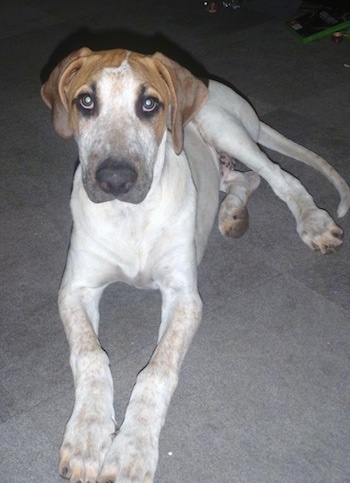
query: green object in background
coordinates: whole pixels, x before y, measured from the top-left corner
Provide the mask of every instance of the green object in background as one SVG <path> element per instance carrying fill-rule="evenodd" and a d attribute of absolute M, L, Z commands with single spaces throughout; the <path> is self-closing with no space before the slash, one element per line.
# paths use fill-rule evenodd
<path fill-rule="evenodd" d="M 295 33 L 300 40 L 304 43 L 308 43 L 316 39 L 330 35 L 335 32 L 350 28 L 350 7 L 330 6 L 320 8 L 311 10 L 311 11 L 286 22 L 286 26 Z"/>

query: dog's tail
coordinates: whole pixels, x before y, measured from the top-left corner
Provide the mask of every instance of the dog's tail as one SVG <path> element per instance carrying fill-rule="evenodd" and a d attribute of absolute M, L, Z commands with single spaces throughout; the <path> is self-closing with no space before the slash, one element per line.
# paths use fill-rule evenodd
<path fill-rule="evenodd" d="M 310 150 L 290 140 L 269 126 L 262 122 L 260 124 L 261 129 L 259 134 L 258 143 L 265 147 L 302 162 L 312 167 L 322 173 L 333 185 L 337 190 L 340 196 L 340 202 L 337 211 L 338 217 L 342 217 L 346 214 L 350 207 L 350 189 L 346 182 L 339 174 L 327 161 Z"/>

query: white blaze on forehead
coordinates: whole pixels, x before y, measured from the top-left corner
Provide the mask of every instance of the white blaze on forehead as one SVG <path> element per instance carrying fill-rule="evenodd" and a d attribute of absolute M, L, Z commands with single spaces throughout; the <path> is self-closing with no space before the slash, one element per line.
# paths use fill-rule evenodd
<path fill-rule="evenodd" d="M 105 72 L 109 72 L 119 74 L 124 74 L 124 73 L 129 71 L 130 67 L 130 65 L 128 61 L 129 53 L 128 53 L 126 57 L 121 63 L 119 66 L 115 67 L 106 67 L 102 70 Z"/>
<path fill-rule="evenodd" d="M 107 67 L 102 70 L 98 84 L 98 95 L 102 103 L 102 107 L 107 109 L 112 106 L 120 105 L 122 102 L 125 106 L 129 105 L 130 107 L 134 105 L 136 99 L 139 83 L 137 83 L 133 73 L 133 71 L 127 59 L 126 59 L 117 67 Z"/>

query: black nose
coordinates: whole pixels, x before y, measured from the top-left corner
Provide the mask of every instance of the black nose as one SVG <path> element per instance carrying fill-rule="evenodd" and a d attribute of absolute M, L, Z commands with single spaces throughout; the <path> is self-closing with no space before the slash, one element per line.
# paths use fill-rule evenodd
<path fill-rule="evenodd" d="M 128 193 L 135 183 L 137 179 L 137 174 L 134 168 L 126 160 L 117 160 L 113 158 L 107 158 L 100 165 L 96 172 L 96 179 L 99 186 L 103 191 L 116 197 Z"/>

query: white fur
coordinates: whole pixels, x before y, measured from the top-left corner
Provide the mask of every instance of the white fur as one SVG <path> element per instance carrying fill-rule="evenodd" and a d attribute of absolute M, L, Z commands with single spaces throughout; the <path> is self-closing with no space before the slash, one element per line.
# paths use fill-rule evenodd
<path fill-rule="evenodd" d="M 266 179 L 277 195 L 287 203 L 296 219 L 298 232 L 308 245 L 326 252 L 341 244 L 341 231 L 327 213 L 317 208 L 301 183 L 269 160 L 256 143 L 261 142 L 272 147 L 283 144 L 286 153 L 297 154 L 295 146 L 262 125 L 249 105 L 229 89 L 215 82 L 210 83 L 208 101 L 193 121 L 185 128 L 184 149 L 178 157 L 173 151 L 171 135 L 165 125 L 162 142 L 157 146 L 150 124 L 140 122 L 133 109 L 140 84 L 126 62 L 122 68 L 105 70 L 98 82 L 100 113 L 96 119 L 82 120 L 76 137 L 80 153 L 81 165 L 76 171 L 71 203 L 74 224 L 66 267 L 59 294 L 59 308 L 69 343 L 76 398 L 73 412 L 67 426 L 60 454 L 60 473 L 72 482 L 152 482 L 157 465 L 159 436 L 172 394 L 176 387 L 181 364 L 201 318 L 201 301 L 197 288 L 197 266 L 201 259 L 217 212 L 220 180 L 219 151 L 238 159 Z M 139 374 L 122 424 L 116 434 L 113 400 L 113 387 L 108 358 L 100 345 L 98 337 L 99 317 L 98 305 L 105 286 L 116 281 L 122 281 L 140 287 L 159 289 L 162 295 L 162 314 L 157 346 L 147 366 Z M 153 172 L 152 185 L 145 199 L 137 205 L 116 200 L 95 204 L 87 195 L 81 178 L 102 151 L 101 157 L 139 153 L 145 164 L 145 170 Z M 221 183 L 228 196 L 221 213 L 227 221 L 238 210 L 244 209 L 250 195 L 259 185 L 259 175 L 231 173 Z M 340 182 L 333 169 L 328 167 L 330 180 L 336 179 L 342 195 L 342 215 L 349 206 L 349 192 L 345 182 Z M 310 163 L 317 167 L 321 161 L 308 153 Z"/>

